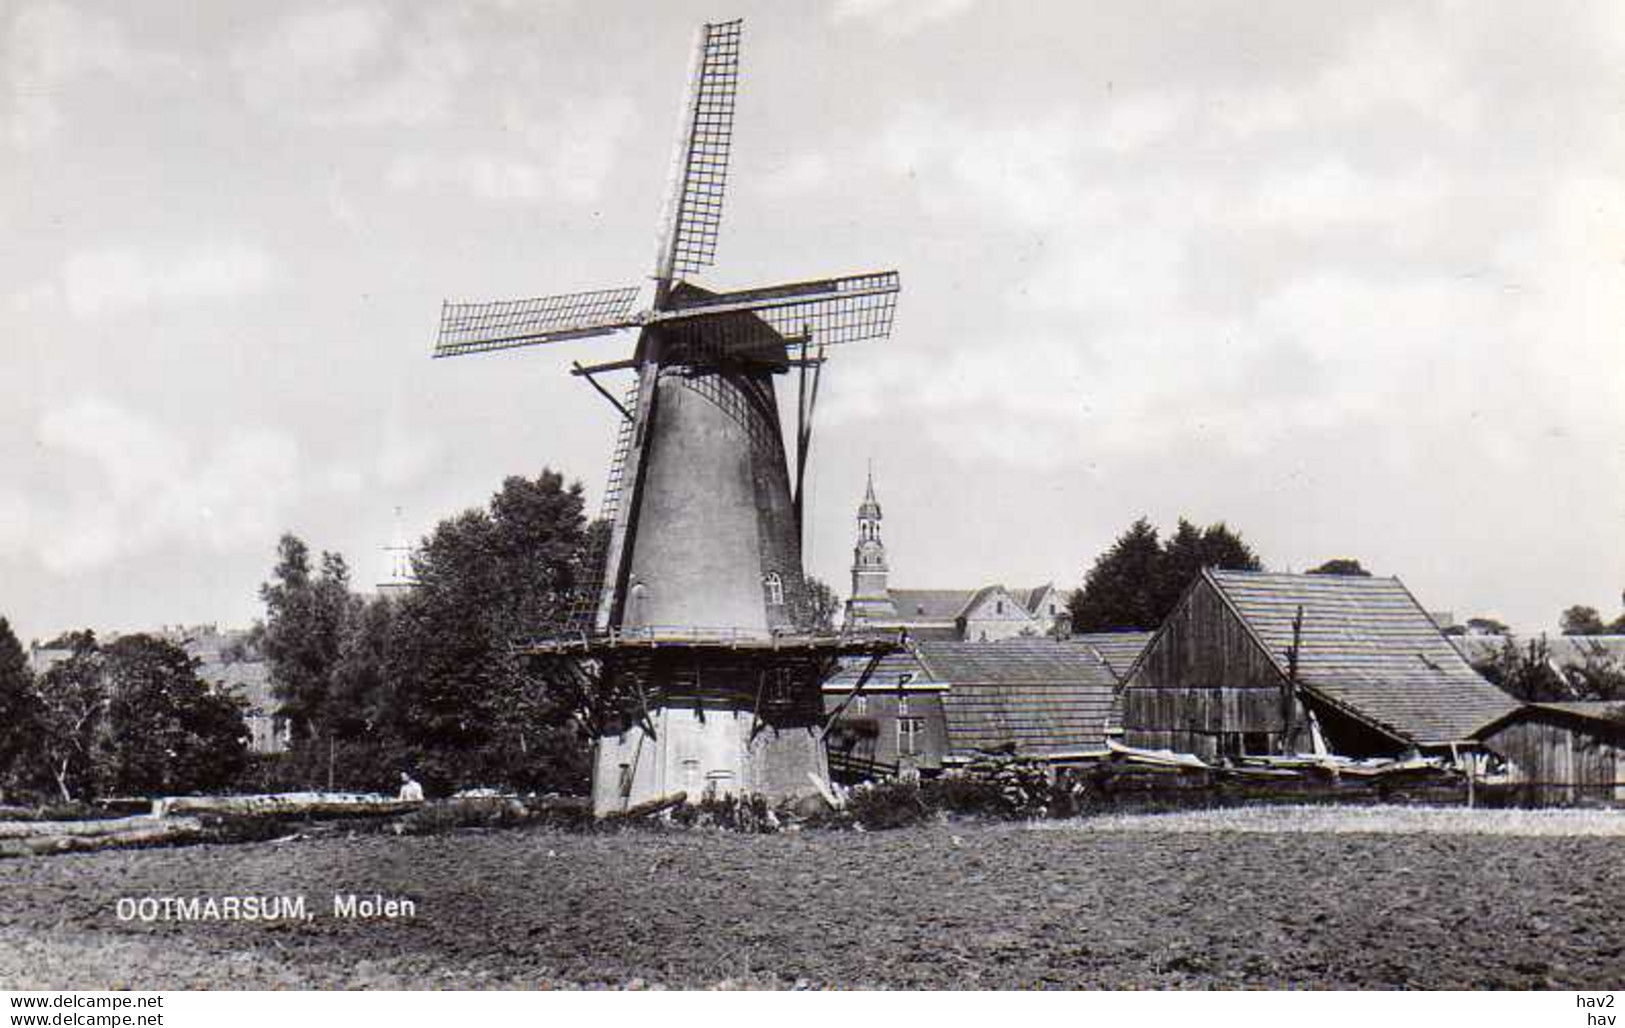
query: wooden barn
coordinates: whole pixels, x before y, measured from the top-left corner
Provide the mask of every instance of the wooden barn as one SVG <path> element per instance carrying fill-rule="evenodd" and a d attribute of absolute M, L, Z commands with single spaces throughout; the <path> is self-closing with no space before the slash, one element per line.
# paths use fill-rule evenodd
<path fill-rule="evenodd" d="M 988 753 L 1003 753 L 1058 762 L 1106 753 L 1106 736 L 1116 679 L 1107 665 L 1092 648 L 1065 640 L 1020 638 L 987 643 L 924 641 L 917 644 L 918 659 L 930 678 L 947 686 L 941 695 L 946 733 L 945 764 L 968 761 Z"/>
<path fill-rule="evenodd" d="M 1518 703 L 1473 671 L 1399 579 L 1208 570 L 1190 587 L 1131 669 L 1121 691 L 1121 713 L 1125 743 L 1134 747 L 1190 753 L 1207 760 L 1294 753 L 1330 753 L 1353 757 L 1396 756 L 1413 750 L 1441 752 L 1475 746 L 1474 731 L 1516 709 Z"/>
<path fill-rule="evenodd" d="M 1520 796 L 1537 805 L 1625 801 L 1625 702 L 1553 702 L 1528 704 L 1482 727 L 1475 735 L 1489 751 L 1503 760 L 1506 782 Z"/>

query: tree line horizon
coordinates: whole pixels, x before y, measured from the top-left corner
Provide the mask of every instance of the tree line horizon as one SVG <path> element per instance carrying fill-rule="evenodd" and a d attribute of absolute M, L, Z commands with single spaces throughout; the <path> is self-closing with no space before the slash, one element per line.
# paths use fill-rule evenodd
<path fill-rule="evenodd" d="M 0 795 L 52 796 L 64 802 L 97 796 L 297 788 L 388 789 L 405 770 L 437 794 L 493 785 L 533 792 L 581 793 L 588 782 L 591 714 L 579 696 L 559 696 L 527 668 L 512 646 L 568 608 L 578 583 L 589 580 L 593 534 L 604 529 L 586 516 L 582 485 L 545 466 L 537 477 L 509 476 L 486 503 L 442 520 L 412 555 L 415 587 L 399 595 L 358 593 L 342 553 L 317 551 L 291 532 L 281 535 L 269 577 L 258 590 L 266 612 L 228 659 L 264 659 L 291 745 L 284 755 L 249 754 L 243 699 L 211 689 L 198 675 L 200 663 L 177 644 L 144 632 L 101 643 L 89 630 L 66 633 L 51 641 L 70 653 L 37 677 L 8 622 L 0 616 Z M 1071 632 L 1155 629 L 1205 567 L 1260 571 L 1265 563 L 1223 520 L 1201 528 L 1182 517 L 1166 538 L 1142 515 L 1096 557 L 1067 603 Z M 1479 671 L 1521 699 L 1625 698 L 1625 674 L 1610 657 L 1555 670 L 1543 641 L 1520 648 L 1509 637 L 1494 659 L 1479 662 Z M 1625 634 L 1625 614 L 1609 624 L 1592 607 L 1576 606 L 1562 612 L 1565 635 Z M 839 605 L 829 586 L 808 575 L 819 630 L 833 631 Z M 1308 571 L 1312 574 L 1369 575 L 1358 559 L 1338 556 Z M 1492 618 L 1470 618 L 1463 629 L 1504 635 L 1506 626 Z"/>

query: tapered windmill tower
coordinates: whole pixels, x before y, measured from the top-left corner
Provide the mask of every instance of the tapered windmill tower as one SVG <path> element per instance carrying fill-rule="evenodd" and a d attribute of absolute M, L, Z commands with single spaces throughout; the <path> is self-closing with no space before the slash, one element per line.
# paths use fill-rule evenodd
<path fill-rule="evenodd" d="M 604 533 L 572 610 L 525 645 L 525 651 L 556 688 L 573 692 L 596 733 L 594 808 L 600 815 L 682 792 L 692 801 L 706 794 L 760 794 L 775 799 L 812 790 L 826 772 L 820 685 L 841 655 L 869 654 L 870 668 L 891 642 L 814 634 L 801 554 L 802 490 L 820 372 L 829 346 L 889 335 L 899 289 L 898 274 L 889 271 L 723 292 L 704 289 L 687 278 L 713 262 L 721 219 L 738 85 L 741 21 L 706 25 L 699 34 L 648 309 L 636 311 L 639 287 L 487 303 L 444 305 L 436 358 L 636 331 L 631 357 L 574 368 L 616 408 L 622 419 L 603 502 Z M 794 372 L 798 386 L 795 471 L 791 473 L 778 407 L 776 378 Z M 620 400 L 597 377 L 624 370 L 633 377 Z"/>

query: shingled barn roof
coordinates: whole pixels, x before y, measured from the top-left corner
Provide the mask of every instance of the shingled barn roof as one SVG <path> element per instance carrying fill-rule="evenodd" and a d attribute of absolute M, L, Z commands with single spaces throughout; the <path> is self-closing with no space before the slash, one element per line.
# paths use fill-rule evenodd
<path fill-rule="evenodd" d="M 1099 653 L 1120 681 L 1126 678 L 1129 670 L 1152 639 L 1155 633 L 1151 631 L 1117 631 L 1078 634 L 1071 637 L 1071 642 L 1092 647 Z"/>
<path fill-rule="evenodd" d="M 903 677 L 908 676 L 908 685 L 927 685 L 932 683 L 931 677 L 913 653 L 904 651 L 887 655 L 882 658 L 864 685 L 865 691 L 879 691 L 896 688 Z M 855 685 L 869 659 L 865 657 L 847 657 L 841 659 L 838 670 L 822 684 L 823 691 L 849 692 Z"/>
<path fill-rule="evenodd" d="M 1086 647 L 1045 639 L 1012 639 L 988 643 L 924 641 L 916 645 L 921 661 L 932 678 L 950 685 L 943 698 L 950 756 L 966 756 L 1013 747 L 1019 755 L 1055 756 L 1104 750 L 1106 729 L 1116 679 L 1103 661 Z"/>
<path fill-rule="evenodd" d="M 1427 747 L 1467 739 L 1480 727 L 1513 711 L 1519 704 L 1472 669 L 1398 579 L 1357 576 L 1309 575 L 1210 570 L 1204 571 L 1284 674 L 1288 671 L 1288 651 L 1293 643 L 1293 621 L 1299 607 L 1304 611 L 1297 677 L 1310 693 L 1395 736 Z"/>

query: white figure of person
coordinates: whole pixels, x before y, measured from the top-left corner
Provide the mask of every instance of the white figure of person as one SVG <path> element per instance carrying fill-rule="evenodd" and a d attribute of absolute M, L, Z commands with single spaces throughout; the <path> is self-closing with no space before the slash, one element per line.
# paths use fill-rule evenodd
<path fill-rule="evenodd" d="M 403 801 L 424 801 L 423 787 L 406 772 L 402 770 L 400 774 L 401 782 L 399 790 L 399 799 Z"/>

